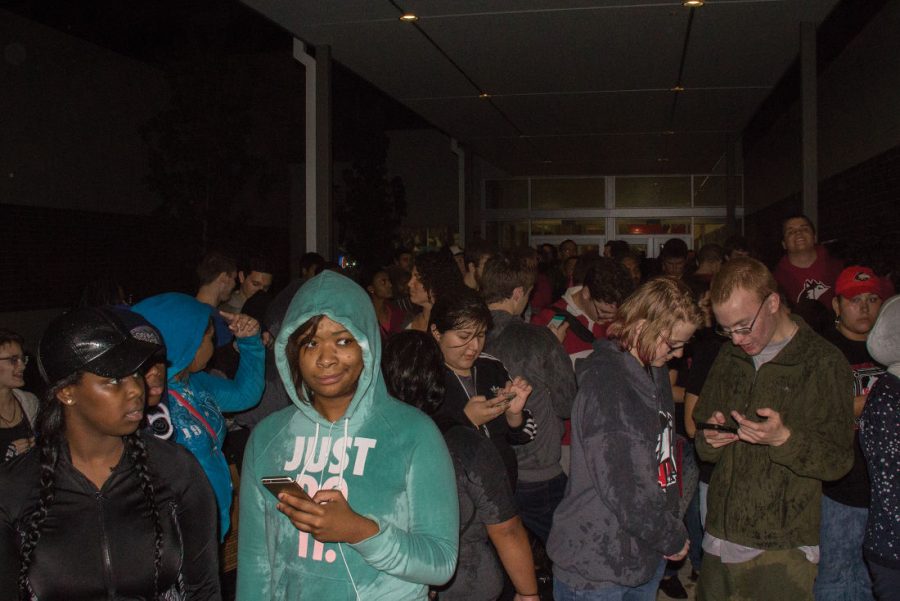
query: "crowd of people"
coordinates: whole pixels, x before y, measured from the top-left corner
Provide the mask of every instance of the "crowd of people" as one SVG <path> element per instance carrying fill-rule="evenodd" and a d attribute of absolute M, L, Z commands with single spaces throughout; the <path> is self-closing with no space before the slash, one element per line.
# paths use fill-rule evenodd
<path fill-rule="evenodd" d="M 417 254 L 398 248 L 390 265 L 366 265 L 348 272 L 313 252 L 302 257 L 299 276 L 273 295 L 271 264 L 258 256 L 239 263 L 223 253 L 210 253 L 198 264 L 195 295 L 167 291 L 129 306 L 117 285 L 115 297 L 86 292 L 80 305 L 49 322 L 33 356 L 13 326 L 0 334 L 0 601 L 64 599 L 220 599 L 227 595 L 222 551 L 237 537 L 235 593 L 237 600 L 541 600 L 655 600 L 660 590 L 672 599 L 688 597 L 678 572 L 688 561 L 698 600 L 900 600 L 900 302 L 884 265 L 844 264 L 818 243 L 811 220 L 797 214 L 782 223 L 784 256 L 772 272 L 754 257 L 750 243 L 738 236 L 694 251 L 675 237 L 651 260 L 622 241 L 609 241 L 600 252 L 581 249 L 573 242 L 502 250 L 480 241 Z M 25 383 L 28 364 L 37 368 L 44 385 Z"/>

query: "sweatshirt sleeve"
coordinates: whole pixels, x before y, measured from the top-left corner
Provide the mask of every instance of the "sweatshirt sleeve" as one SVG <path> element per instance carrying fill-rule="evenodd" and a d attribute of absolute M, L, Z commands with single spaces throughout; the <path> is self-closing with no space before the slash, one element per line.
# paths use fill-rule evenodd
<path fill-rule="evenodd" d="M 261 398 L 265 385 L 265 349 L 259 336 L 254 336 L 238 339 L 237 344 L 240 355 L 238 370 L 233 380 L 217 377 L 204 372 L 200 372 L 191 375 L 191 379 L 196 382 L 211 394 L 222 412 L 232 412 L 246 410 L 256 405 Z"/>
<path fill-rule="evenodd" d="M 271 583 L 272 568 L 267 550 L 267 539 L 265 525 L 265 495 L 269 493 L 262 488 L 256 471 L 255 460 L 256 452 L 253 435 L 246 447 L 243 462 L 239 504 L 240 510 L 239 518 L 240 530 L 237 567 L 237 588 L 236 597 L 237 601 L 253 601 L 272 598 Z"/>
<path fill-rule="evenodd" d="M 379 531 L 376 535 L 352 545 L 372 567 L 407 581 L 422 584 L 438 585 L 447 582 L 455 571 L 458 551 L 459 525 L 459 512 L 454 469 L 445 443 L 434 425 L 429 423 L 419 434 L 417 447 L 412 451 L 406 485 L 409 501 L 409 528 L 405 529 L 370 515 L 365 516 L 378 523 Z M 239 575 L 239 591 L 243 590 Z M 242 494 L 242 520 L 244 506 Z M 260 598 L 259 589 L 255 598 Z"/>
<path fill-rule="evenodd" d="M 722 378 L 716 376 L 717 369 L 722 369 L 720 365 L 724 363 L 726 354 L 722 348 L 709 370 L 709 374 L 700 392 L 698 402 L 693 413 L 694 423 L 706 422 L 715 411 L 720 411 L 728 417 L 727 406 L 725 402 L 727 396 L 723 386 L 724 382 Z M 713 463 L 718 461 L 726 447 L 714 448 L 707 443 L 702 431 L 698 431 L 694 439 L 695 449 L 700 459 L 706 462 Z"/>
<path fill-rule="evenodd" d="M 854 460 L 853 443 L 853 387 L 852 372 L 845 358 L 837 355 L 836 349 L 834 357 L 821 361 L 815 370 L 816 377 L 807 380 L 806 385 L 814 387 L 814 391 L 798 393 L 799 397 L 816 400 L 804 406 L 802 411 L 785 416 L 785 424 L 791 431 L 790 438 L 782 445 L 768 448 L 769 458 L 775 463 L 786 467 L 798 475 L 826 481 L 838 480 L 851 469 Z"/>
<path fill-rule="evenodd" d="M 185 485 L 177 510 L 177 520 L 182 533 L 184 558 L 183 565 L 183 579 L 187 599 L 194 601 L 220 600 L 221 596 L 219 578 L 216 500 L 207 478 L 194 457 L 188 453 L 184 453 L 184 465 L 181 473 Z"/>
<path fill-rule="evenodd" d="M 661 556 L 679 552 L 688 537 L 684 525 L 667 507 L 665 491 L 661 489 L 657 479 L 656 442 L 636 432 L 597 426 L 592 420 L 581 420 L 580 434 L 586 465 L 595 489 L 603 492 L 603 497 L 609 501 L 607 505 L 625 531 L 646 543 L 647 547 L 658 551 Z M 579 394 L 591 394 L 601 386 L 595 379 L 601 377 L 595 370 L 585 373 Z M 605 411 L 614 411 L 607 398 L 602 405 Z M 595 399 L 588 402 L 600 406 Z"/>

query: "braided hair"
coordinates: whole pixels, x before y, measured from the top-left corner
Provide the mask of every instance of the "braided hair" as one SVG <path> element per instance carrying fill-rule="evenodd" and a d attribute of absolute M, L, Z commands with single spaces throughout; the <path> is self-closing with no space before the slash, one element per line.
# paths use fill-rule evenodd
<path fill-rule="evenodd" d="M 152 478 L 148 464 L 146 447 L 139 430 L 123 438 L 126 444 L 126 450 L 129 454 L 139 478 L 142 492 L 149 508 L 151 517 L 154 523 L 155 540 L 154 553 L 154 600 L 159 596 L 159 578 L 162 559 L 163 533 L 159 511 L 155 499 L 155 493 Z"/>
<path fill-rule="evenodd" d="M 34 550 L 41 536 L 41 530 L 55 495 L 55 472 L 60 454 L 66 443 L 64 410 L 56 395 L 63 389 L 79 383 L 84 373 L 79 371 L 63 379 L 50 388 L 40 407 L 36 426 L 36 444 L 40 457 L 40 490 L 38 507 L 26 518 L 20 528 L 20 568 L 18 576 L 19 598 L 25 600 L 36 598 L 28 577 Z M 163 531 L 147 457 L 146 447 L 139 431 L 123 437 L 125 447 L 140 480 L 140 485 L 154 523 L 155 537 L 154 560 L 154 599 L 158 597 L 159 578 L 162 561 Z"/>
<path fill-rule="evenodd" d="M 40 538 L 42 525 L 47 516 L 49 508 L 54 499 L 55 489 L 55 471 L 60 452 L 65 441 L 64 434 L 65 426 L 63 410 L 57 399 L 57 393 L 67 386 L 77 384 L 81 379 L 83 372 L 76 372 L 50 388 L 39 410 L 36 427 L 36 446 L 40 456 L 40 495 L 37 509 L 28 516 L 24 525 L 20 527 L 20 568 L 18 578 L 19 597 L 23 599 L 32 599 L 33 595 L 28 576 L 34 549 Z"/>

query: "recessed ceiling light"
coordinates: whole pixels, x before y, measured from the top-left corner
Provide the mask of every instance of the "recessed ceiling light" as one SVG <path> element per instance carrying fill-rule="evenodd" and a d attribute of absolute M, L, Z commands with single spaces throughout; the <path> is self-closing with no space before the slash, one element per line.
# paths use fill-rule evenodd
<path fill-rule="evenodd" d="M 486 92 L 482 92 L 479 94 L 479 98 L 482 99 L 490 99 L 492 95 Z"/>
<path fill-rule="evenodd" d="M 668 162 L 669 162 L 669 159 L 665 157 L 661 157 L 657 158 L 657 161 L 661 163 Z"/>
<path fill-rule="evenodd" d="M 704 5 L 704 0 L 683 0 L 682 4 L 686 7 L 699 7 Z"/>
<path fill-rule="evenodd" d="M 399 21 L 400 20 L 404 22 L 414 22 L 418 20 L 418 18 L 415 14 L 411 13 L 405 13 L 399 17 Z"/>
<path fill-rule="evenodd" d="M 676 131 L 672 130 L 666 130 L 662 132 L 664 136 L 665 135 L 674 135 Z"/>
<path fill-rule="evenodd" d="M 670 88 L 670 91 L 675 92 L 682 92 L 686 89 L 684 87 L 680 85 L 673 86 L 675 87 Z"/>

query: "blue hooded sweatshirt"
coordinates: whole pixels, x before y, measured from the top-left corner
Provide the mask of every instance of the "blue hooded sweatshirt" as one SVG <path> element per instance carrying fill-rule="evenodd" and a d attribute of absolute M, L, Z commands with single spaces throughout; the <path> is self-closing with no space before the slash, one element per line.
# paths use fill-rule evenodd
<path fill-rule="evenodd" d="M 252 407 L 258 403 L 264 389 L 264 348 L 259 335 L 237 339 L 240 363 L 234 380 L 217 377 L 204 372 L 187 374 L 181 379 L 175 378 L 190 365 L 200 346 L 214 309 L 190 296 L 179 293 L 164 293 L 147 299 L 135 305 L 132 310 L 143 316 L 162 333 L 168 358 L 167 382 L 169 393 L 167 402 L 174 431 L 174 440 L 192 452 L 206 473 L 216 497 L 219 511 L 220 538 L 224 538 L 230 526 L 230 511 L 232 500 L 232 486 L 229 468 L 221 447 L 227 432 L 223 411 L 230 412 L 241 411 Z"/>
<path fill-rule="evenodd" d="M 275 344 L 276 364 L 293 404 L 263 420 L 254 430 L 245 451 L 241 483 L 237 597 L 238 601 L 325 601 L 330 600 L 401 601 L 426 599 L 428 584 L 443 584 L 453 575 L 457 558 L 459 513 L 453 465 L 444 441 L 431 419 L 416 409 L 389 397 L 380 369 L 381 339 L 372 303 L 363 289 L 345 277 L 327 270 L 304 284 L 292 301 Z M 362 349 L 363 365 L 356 391 L 345 414 L 333 424 L 297 395 L 285 349 L 289 338 L 303 323 L 320 314 L 346 327 Z M 312 496 L 321 489 L 340 489 L 355 512 L 375 521 L 380 531 L 359 543 L 322 543 L 296 528 L 276 507 L 277 499 L 259 483 L 262 477 L 290 475 Z"/>

